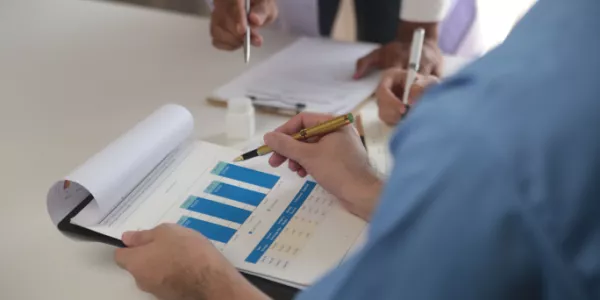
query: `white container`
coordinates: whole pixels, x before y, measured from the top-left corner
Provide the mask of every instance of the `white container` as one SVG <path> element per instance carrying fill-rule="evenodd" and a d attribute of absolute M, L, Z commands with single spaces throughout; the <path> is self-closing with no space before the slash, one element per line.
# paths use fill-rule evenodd
<path fill-rule="evenodd" d="M 228 104 L 226 118 L 226 134 L 229 139 L 246 140 L 251 139 L 255 133 L 255 111 L 251 99 L 244 97 L 234 98 L 228 100 Z"/>

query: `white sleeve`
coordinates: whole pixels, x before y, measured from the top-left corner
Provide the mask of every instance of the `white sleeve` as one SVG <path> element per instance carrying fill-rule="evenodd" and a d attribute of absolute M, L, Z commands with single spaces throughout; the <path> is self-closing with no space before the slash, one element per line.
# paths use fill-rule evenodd
<path fill-rule="evenodd" d="M 402 0 L 400 16 L 400 19 L 406 21 L 427 23 L 438 22 L 442 21 L 450 8 L 452 1 L 450 0 Z"/>

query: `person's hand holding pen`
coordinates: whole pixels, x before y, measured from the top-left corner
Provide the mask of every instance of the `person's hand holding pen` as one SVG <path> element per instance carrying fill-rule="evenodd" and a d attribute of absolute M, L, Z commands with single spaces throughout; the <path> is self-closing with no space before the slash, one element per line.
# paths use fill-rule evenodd
<path fill-rule="evenodd" d="M 236 50 L 243 46 L 246 32 L 246 26 L 249 22 L 251 29 L 251 44 L 259 48 L 263 42 L 263 37 L 258 33 L 258 29 L 267 25 L 277 18 L 278 12 L 278 8 L 275 0 L 252 0 L 249 14 L 246 13 L 245 0 L 214 0 L 214 8 L 211 18 L 211 29 L 212 42 L 215 47 L 222 50 Z"/>
<path fill-rule="evenodd" d="M 368 221 L 377 202 L 382 183 L 375 171 L 370 165 L 366 151 L 358 135 L 353 126 L 344 126 L 335 131 L 320 137 L 315 137 L 305 141 L 299 141 L 289 136 L 305 128 L 311 127 L 331 119 L 332 117 L 328 115 L 308 113 L 301 113 L 274 131 L 265 135 L 264 142 L 275 152 L 270 158 L 269 163 L 274 167 L 278 167 L 287 161 L 288 167 L 302 177 L 310 175 L 326 190 L 339 199 L 345 208 L 350 212 Z"/>
<path fill-rule="evenodd" d="M 407 79 L 408 71 L 401 68 L 395 68 L 387 71 L 383 74 L 381 81 L 375 93 L 379 110 L 379 116 L 382 121 L 391 126 L 397 124 L 402 118 L 406 111 L 406 107 L 401 100 L 404 94 L 405 87 L 405 83 Z M 436 77 L 431 75 L 425 75 L 417 74 L 416 79 L 410 87 L 408 98 L 409 105 L 415 103 L 425 90 L 429 86 L 437 84 L 440 80 Z"/>
<path fill-rule="evenodd" d="M 400 21 L 398 27 L 396 40 L 390 42 L 374 50 L 365 56 L 360 58 L 356 63 L 354 78 L 359 79 L 369 75 L 373 70 L 383 70 L 394 67 L 408 68 L 409 58 L 411 53 L 413 34 L 414 30 L 418 28 L 424 28 L 426 33 L 424 38 L 422 50 L 423 52 L 420 58 L 420 66 L 419 73 L 425 75 L 441 76 L 443 64 L 443 56 L 438 44 L 438 32 L 437 23 L 417 23 L 404 21 Z"/>

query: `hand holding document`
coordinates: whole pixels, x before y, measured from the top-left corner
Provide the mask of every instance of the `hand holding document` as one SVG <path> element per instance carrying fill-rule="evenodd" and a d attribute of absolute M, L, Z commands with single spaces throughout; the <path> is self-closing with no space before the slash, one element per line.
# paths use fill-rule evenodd
<path fill-rule="evenodd" d="M 150 229 L 162 223 L 175 223 L 202 233 L 238 270 L 299 288 L 305 287 L 344 260 L 349 250 L 354 247 L 366 225 L 364 221 L 343 209 L 338 200 L 311 179 L 301 178 L 289 170 L 271 168 L 265 160 L 259 158 L 239 164 L 230 163 L 231 159 L 240 154 L 237 150 L 191 139 L 194 119 L 187 109 L 173 104 L 162 107 L 85 162 L 63 179 L 58 181 L 50 188 L 47 198 L 48 211 L 52 220 L 61 232 L 76 238 L 88 239 L 122 247 L 121 235 L 127 231 Z"/>

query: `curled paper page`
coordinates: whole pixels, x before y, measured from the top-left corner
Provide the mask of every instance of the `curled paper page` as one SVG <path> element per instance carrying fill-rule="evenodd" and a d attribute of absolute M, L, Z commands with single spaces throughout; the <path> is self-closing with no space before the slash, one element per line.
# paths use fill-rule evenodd
<path fill-rule="evenodd" d="M 57 224 L 90 194 L 95 198 L 76 218 L 78 223 L 90 225 L 97 224 L 125 197 L 170 153 L 190 137 L 194 127 L 193 117 L 189 111 L 182 106 L 171 104 L 163 106 L 81 165 L 65 178 L 54 184 L 47 195 L 47 208 L 53 222 Z"/>

